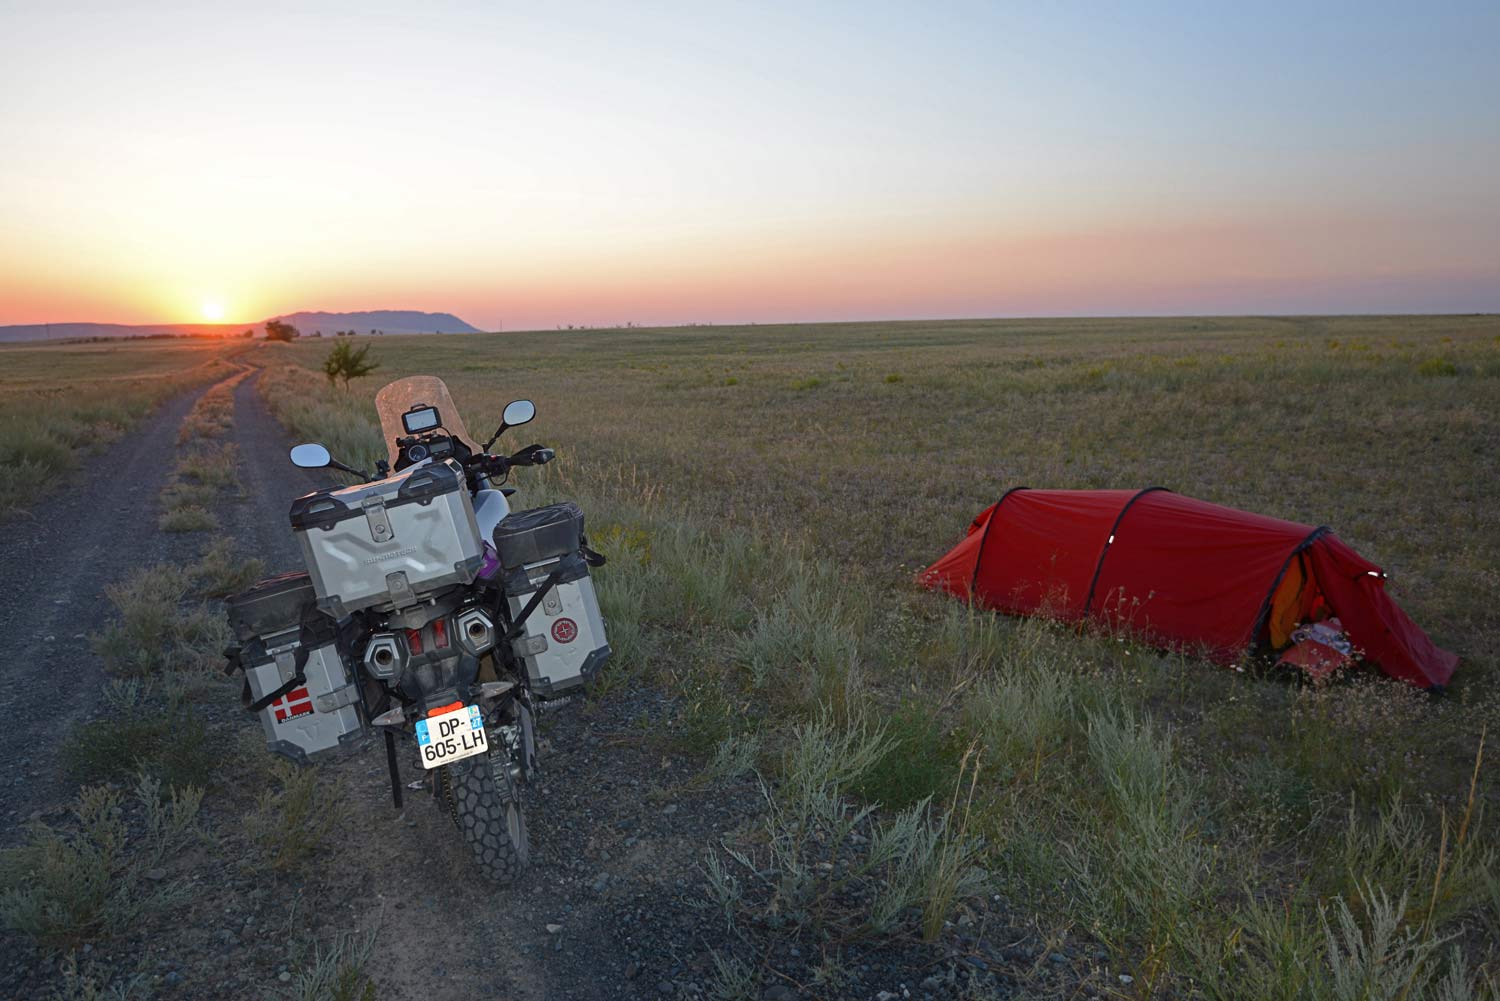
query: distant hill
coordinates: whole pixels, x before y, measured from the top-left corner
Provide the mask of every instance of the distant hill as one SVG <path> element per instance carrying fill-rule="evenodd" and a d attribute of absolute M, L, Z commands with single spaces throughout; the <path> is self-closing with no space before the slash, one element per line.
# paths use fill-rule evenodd
<path fill-rule="evenodd" d="M 326 335 L 342 329 L 352 329 L 359 333 L 368 333 L 375 329 L 387 334 L 410 333 L 477 333 L 479 330 L 452 314 L 401 310 L 366 311 L 333 313 L 320 311 L 304 311 L 283 315 L 280 319 L 295 326 L 302 334 L 310 334 L 320 330 Z"/>
<path fill-rule="evenodd" d="M 452 314 L 402 310 L 377 310 L 348 312 L 303 311 L 281 315 L 280 319 L 293 325 L 305 336 L 318 332 L 330 335 L 339 330 L 352 329 L 363 335 L 374 329 L 386 334 L 437 333 L 478 333 L 478 329 Z M 219 336 L 240 334 L 246 329 L 254 329 L 258 335 L 264 334 L 264 320 L 253 324 L 157 324 L 133 325 L 80 322 L 0 326 L 0 341 L 23 341 L 66 340 L 86 338 L 124 338 L 162 336 Z"/>

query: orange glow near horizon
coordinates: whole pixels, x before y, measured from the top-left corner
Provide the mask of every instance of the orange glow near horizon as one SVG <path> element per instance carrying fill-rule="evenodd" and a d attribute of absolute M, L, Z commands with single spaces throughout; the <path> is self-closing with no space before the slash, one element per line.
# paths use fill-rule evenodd
<path fill-rule="evenodd" d="M 485 260 L 485 247 L 454 247 L 410 262 L 384 261 L 353 267 L 301 260 L 285 275 L 247 263 L 243 294 L 232 301 L 191 291 L 157 293 L 181 262 L 165 260 L 121 297 L 117 286 L 32 281 L 25 296 L 5 297 L 5 321 L 18 323 L 75 322 L 256 324 L 298 310 L 416 309 L 454 313 L 482 329 L 536 329 L 571 323 L 582 325 L 771 322 L 923 317 L 1264 311 L 1261 302 L 1277 303 L 1283 312 L 1315 312 L 1330 302 L 1336 311 L 1442 310 L 1449 300 L 1461 308 L 1465 285 L 1484 282 L 1485 233 L 1458 238 L 1418 219 L 1401 226 L 1325 215 L 1312 225 L 1284 219 L 1082 227 L 1056 232 L 1007 232 L 1003 223 L 745 233 L 682 239 L 630 251 L 628 245 L 572 248 L 535 257 L 491 251 L 479 278 L 459 272 L 454 262 Z M 1413 303 L 1399 274 L 1419 264 L 1423 298 Z M 13 278 L 25 274 L 27 261 L 0 259 L 0 270 Z"/>

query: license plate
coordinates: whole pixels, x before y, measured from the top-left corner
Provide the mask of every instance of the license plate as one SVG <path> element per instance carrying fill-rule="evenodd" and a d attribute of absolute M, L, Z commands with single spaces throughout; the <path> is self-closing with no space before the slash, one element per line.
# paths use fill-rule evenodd
<path fill-rule="evenodd" d="M 416 721 L 416 729 L 420 761 L 423 767 L 429 769 L 487 751 L 488 747 L 482 714 L 477 706 L 464 707 Z"/>

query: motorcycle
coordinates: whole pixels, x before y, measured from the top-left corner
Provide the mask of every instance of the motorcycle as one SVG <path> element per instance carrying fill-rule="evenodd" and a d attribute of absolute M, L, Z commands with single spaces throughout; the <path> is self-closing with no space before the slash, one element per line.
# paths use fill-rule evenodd
<path fill-rule="evenodd" d="M 316 491 L 294 500 L 288 516 L 307 570 L 264 580 L 226 603 L 236 642 L 227 652 L 227 672 L 244 672 L 242 703 L 261 719 L 269 750 L 306 765 L 382 736 L 395 808 L 403 807 L 402 757 L 413 758 L 425 777 L 410 787 L 429 790 L 451 819 L 484 875 L 500 885 L 512 882 L 527 868 L 529 850 L 521 790 L 536 776 L 536 715 L 578 696 L 611 655 L 589 572 L 605 563 L 586 543 L 583 512 L 571 502 L 512 512 L 510 471 L 553 461 L 554 450 L 535 443 L 508 456 L 489 452 L 503 433 L 534 420 L 536 408 L 528 399 L 508 403 L 495 433 L 481 448 L 469 434 L 442 380 L 418 375 L 390 383 L 375 400 L 389 454 L 371 474 L 346 465 L 316 442 L 293 447 L 290 460 L 304 468 L 332 468 L 361 478 L 357 485 Z"/>

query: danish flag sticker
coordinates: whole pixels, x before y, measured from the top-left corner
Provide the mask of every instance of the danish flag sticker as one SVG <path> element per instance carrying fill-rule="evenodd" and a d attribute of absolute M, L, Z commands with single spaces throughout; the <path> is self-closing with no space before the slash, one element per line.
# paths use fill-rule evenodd
<path fill-rule="evenodd" d="M 280 723 L 296 717 L 312 713 L 315 710 L 308 690 L 306 686 L 294 689 L 281 698 L 271 703 L 276 721 Z"/>

